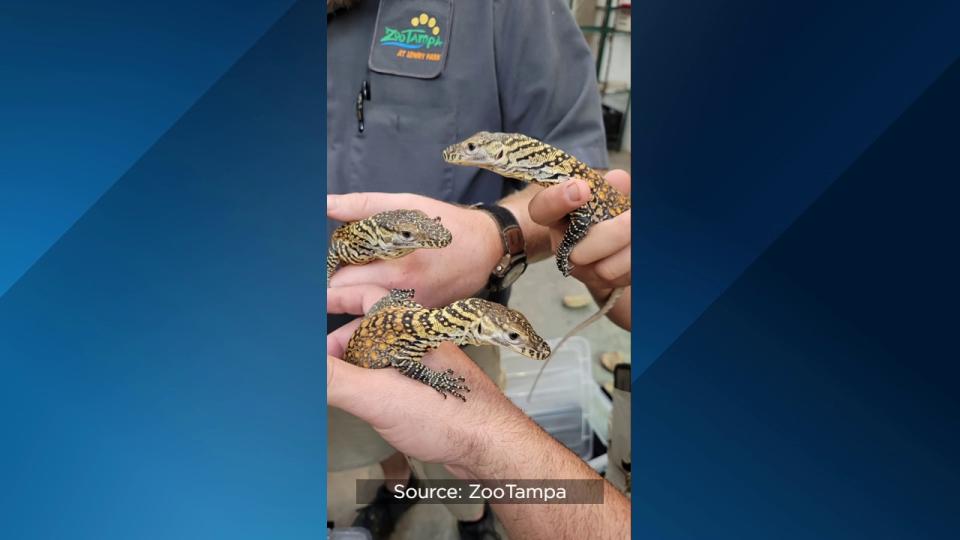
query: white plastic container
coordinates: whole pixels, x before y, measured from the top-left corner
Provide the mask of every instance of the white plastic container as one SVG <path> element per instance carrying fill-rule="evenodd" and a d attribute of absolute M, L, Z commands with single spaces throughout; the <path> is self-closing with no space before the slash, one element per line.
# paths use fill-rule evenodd
<path fill-rule="evenodd" d="M 348 528 L 342 528 L 328 529 L 328 540 L 372 540 L 372 535 L 366 528 L 350 527 Z"/>
<path fill-rule="evenodd" d="M 502 351 L 501 364 L 507 380 L 505 392 L 508 398 L 523 410 L 549 433 L 575 453 L 586 459 L 592 456 L 592 434 L 588 421 L 591 385 L 595 385 L 592 379 L 590 364 L 591 353 L 589 343 L 584 337 L 573 337 L 564 344 L 563 348 L 555 353 L 540 379 L 530 401 L 526 398 L 539 370 L 543 365 L 541 361 L 532 360 L 511 352 Z M 550 340 L 551 347 L 560 339 Z"/>
<path fill-rule="evenodd" d="M 588 408 L 588 423 L 597 436 L 603 444 L 609 446 L 610 442 L 609 436 L 610 432 L 610 425 L 613 407 L 612 400 L 604 393 L 599 384 L 593 384 L 590 393 L 590 405 Z"/>

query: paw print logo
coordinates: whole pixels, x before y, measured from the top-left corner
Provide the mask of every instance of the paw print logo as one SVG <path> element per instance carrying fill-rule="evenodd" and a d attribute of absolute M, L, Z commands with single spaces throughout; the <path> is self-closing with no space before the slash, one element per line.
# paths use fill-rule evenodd
<path fill-rule="evenodd" d="M 415 28 L 418 27 L 423 26 L 435 36 L 439 35 L 440 30 L 435 17 L 431 17 L 426 13 L 421 13 L 420 15 L 411 19 L 411 26 Z"/>

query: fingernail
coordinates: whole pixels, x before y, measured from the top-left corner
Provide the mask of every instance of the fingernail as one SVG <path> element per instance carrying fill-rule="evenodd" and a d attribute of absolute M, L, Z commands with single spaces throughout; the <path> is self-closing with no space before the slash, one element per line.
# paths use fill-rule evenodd
<path fill-rule="evenodd" d="M 336 203 L 336 199 L 335 196 L 327 194 L 326 199 L 326 206 L 328 211 L 333 208 L 334 208 Z"/>
<path fill-rule="evenodd" d="M 571 202 L 580 202 L 580 192 L 579 187 L 576 181 L 572 180 L 568 180 L 565 188 L 564 188 L 568 198 Z"/>

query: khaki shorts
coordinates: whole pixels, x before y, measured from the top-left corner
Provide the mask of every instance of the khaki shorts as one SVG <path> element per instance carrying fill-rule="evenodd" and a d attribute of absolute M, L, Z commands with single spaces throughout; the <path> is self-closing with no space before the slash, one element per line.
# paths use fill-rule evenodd
<path fill-rule="evenodd" d="M 380 462 L 397 452 L 367 423 L 348 413 L 333 407 L 328 407 L 328 471 L 335 472 L 369 466 Z M 502 390 L 505 385 L 505 376 L 501 369 L 499 348 L 492 346 L 466 346 L 463 350 Z M 424 463 L 413 459 L 409 459 L 412 468 L 419 478 L 442 480 L 455 478 L 440 464 Z M 483 506 L 479 503 L 447 505 L 452 514 L 458 518 L 475 518 L 479 513 L 478 507 Z"/>

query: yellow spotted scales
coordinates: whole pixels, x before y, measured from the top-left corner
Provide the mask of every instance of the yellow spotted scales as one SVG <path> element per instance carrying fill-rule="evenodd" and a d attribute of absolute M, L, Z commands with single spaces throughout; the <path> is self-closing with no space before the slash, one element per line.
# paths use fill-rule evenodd
<path fill-rule="evenodd" d="M 534 330 L 523 314 L 499 304 L 476 298 L 458 300 L 443 308 L 427 308 L 413 301 L 413 289 L 394 289 L 370 309 L 347 343 L 344 360 L 364 368 L 396 367 L 402 374 L 435 388 L 445 398 L 448 393 L 466 402 L 463 392 L 470 392 L 462 377 L 458 377 L 452 370 L 436 371 L 425 366 L 421 361 L 423 356 L 444 342 L 450 342 L 460 345 L 499 345 L 534 359 L 547 359 L 551 353 L 550 347 Z"/>

